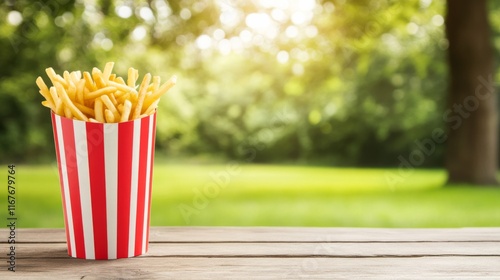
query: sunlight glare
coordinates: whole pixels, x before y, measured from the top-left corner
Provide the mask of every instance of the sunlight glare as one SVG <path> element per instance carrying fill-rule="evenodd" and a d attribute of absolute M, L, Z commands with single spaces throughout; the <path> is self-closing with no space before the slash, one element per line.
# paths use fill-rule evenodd
<path fill-rule="evenodd" d="M 296 38 L 298 35 L 298 28 L 296 26 L 292 25 L 290 26 L 288 26 L 285 31 L 286 36 L 290 38 Z"/>
<path fill-rule="evenodd" d="M 316 4 L 316 1 L 314 0 L 299 0 L 301 1 L 296 1 L 293 3 L 297 6 L 296 10 L 301 11 L 311 11 L 315 8 Z"/>
<path fill-rule="evenodd" d="M 217 44 L 218 49 L 219 47 L 219 52 L 224 55 L 226 55 L 230 53 L 231 51 L 231 42 L 227 39 L 223 39 L 223 40 L 218 43 L 220 44 Z"/>
<path fill-rule="evenodd" d="M 190 10 L 186 8 L 183 8 L 180 12 L 180 14 L 179 14 L 182 19 L 186 20 L 190 19 L 192 15 Z"/>
<path fill-rule="evenodd" d="M 106 38 L 102 40 L 100 45 L 103 50 L 108 51 L 112 49 L 113 47 L 113 43 L 111 39 L 107 38 Z"/>
<path fill-rule="evenodd" d="M 245 21 L 247 26 L 253 29 L 258 31 L 262 31 L 272 26 L 272 21 L 270 17 L 265 13 L 251 13 L 246 16 L 246 17 Z"/>
<path fill-rule="evenodd" d="M 279 62 L 283 64 L 287 63 L 289 59 L 289 55 L 287 51 L 282 50 L 278 52 L 277 57 L 278 62 Z"/>
<path fill-rule="evenodd" d="M 208 49 L 212 46 L 212 41 L 211 37 L 205 34 L 204 34 L 200 36 L 196 39 L 196 44 L 198 48 L 203 50 Z"/>
<path fill-rule="evenodd" d="M 254 36 L 253 35 L 252 41 L 254 45 L 260 46 L 264 45 L 265 41 L 263 36 L 259 34 L 258 34 Z"/>
<path fill-rule="evenodd" d="M 222 24 L 229 27 L 233 27 L 237 25 L 239 22 L 241 18 L 239 13 L 234 9 L 228 9 L 224 11 L 223 11 L 219 17 L 220 20 Z"/>
<path fill-rule="evenodd" d="M 221 54 L 226 54 L 232 51 L 239 51 L 250 46 L 259 46 L 262 50 L 267 49 L 277 54 L 278 50 L 270 50 L 274 46 L 273 41 L 279 38 L 297 39 L 303 37 L 313 38 L 317 36 L 318 30 L 316 26 L 312 23 L 314 16 L 318 11 L 318 4 L 316 0 L 252 0 L 258 8 L 252 12 L 247 13 L 238 5 L 229 5 L 223 3 L 219 3 L 219 7 L 221 11 L 219 18 L 222 27 L 213 31 L 208 35 L 203 35 L 196 39 L 196 46 L 201 49 L 216 48 Z M 244 27 L 236 37 L 227 38 L 226 36 L 234 31 L 236 27 Z M 282 51 L 279 57 L 279 61 L 285 61 L 285 55 Z M 301 73 L 297 66 L 296 73 Z M 291 56 L 287 52 L 286 56 Z"/>
<path fill-rule="evenodd" d="M 294 75 L 299 76 L 303 75 L 304 73 L 304 69 L 303 65 L 299 63 L 295 63 L 292 68 L 292 71 Z"/>
<path fill-rule="evenodd" d="M 145 27 L 141 25 L 139 26 L 138 26 L 133 30 L 131 35 L 133 40 L 135 41 L 139 41 L 143 40 L 146 36 L 147 35 L 147 31 Z"/>
<path fill-rule="evenodd" d="M 221 54 L 226 55 L 230 53 L 231 51 L 231 42 L 229 40 L 225 39 L 224 39 L 220 41 L 217 46 L 218 46 L 218 49 Z"/>
<path fill-rule="evenodd" d="M 293 13 L 291 17 L 292 22 L 296 25 L 301 25 L 311 20 L 312 16 L 312 14 L 311 12 L 307 12 L 297 11 Z"/>
<path fill-rule="evenodd" d="M 239 36 L 243 42 L 248 43 L 252 41 L 252 37 L 253 37 L 251 32 L 249 30 L 245 29 L 246 30 L 241 31 L 239 35 Z"/>
<path fill-rule="evenodd" d="M 286 13 L 283 10 L 279 9 L 275 8 L 277 9 L 273 9 L 271 13 L 272 18 L 278 22 L 282 22 L 282 23 L 286 21 L 288 17 Z"/>
<path fill-rule="evenodd" d="M 318 30 L 316 26 L 312 25 L 308 26 L 307 26 L 305 30 L 305 33 L 307 37 L 312 38 L 316 37 L 318 33 Z"/>
<path fill-rule="evenodd" d="M 228 41 L 230 41 L 231 47 L 232 50 L 238 52 L 242 51 L 244 48 L 244 47 L 243 43 L 239 37 L 233 37 Z"/>
<path fill-rule="evenodd" d="M 443 25 L 444 23 L 444 19 L 441 15 L 437 14 L 432 17 L 432 23 L 436 26 L 438 27 Z"/>
<path fill-rule="evenodd" d="M 417 34 L 418 30 L 419 30 L 419 26 L 415 23 L 413 22 L 409 22 L 411 23 L 408 23 L 406 27 L 407 31 L 410 35 L 413 35 Z"/>
<path fill-rule="evenodd" d="M 141 7 L 139 10 L 139 14 L 141 18 L 147 22 L 154 22 L 155 18 L 155 17 L 152 11 L 149 7 Z"/>
<path fill-rule="evenodd" d="M 22 22 L 23 18 L 21 13 L 17 11 L 13 10 L 14 11 L 10 11 L 7 16 L 7 20 L 11 25 L 16 26 L 20 24 Z"/>
<path fill-rule="evenodd" d="M 288 9 L 290 4 L 290 1 L 286 0 L 259 0 L 259 5 L 265 8 L 276 8 L 284 10 Z"/>
<path fill-rule="evenodd" d="M 120 17 L 126 19 L 132 16 L 133 11 L 132 10 L 129 6 L 125 5 L 120 5 L 115 8 L 115 13 Z"/>
<path fill-rule="evenodd" d="M 216 29 L 213 33 L 213 38 L 218 41 L 219 41 L 225 38 L 225 32 L 221 29 Z"/>

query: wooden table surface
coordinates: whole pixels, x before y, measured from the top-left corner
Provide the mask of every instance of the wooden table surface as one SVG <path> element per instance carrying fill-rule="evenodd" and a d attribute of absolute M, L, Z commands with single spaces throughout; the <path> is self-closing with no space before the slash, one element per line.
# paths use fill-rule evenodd
<path fill-rule="evenodd" d="M 255 227 L 152 227 L 149 252 L 143 256 L 127 259 L 104 261 L 83 260 L 67 257 L 64 229 L 19 229 L 16 234 L 16 272 L 8 272 L 6 260 L 8 230 L 0 229 L 0 241 L 2 261 L 0 279 L 234 279 L 500 279 L 500 228 L 424 229 L 319 228 Z"/>

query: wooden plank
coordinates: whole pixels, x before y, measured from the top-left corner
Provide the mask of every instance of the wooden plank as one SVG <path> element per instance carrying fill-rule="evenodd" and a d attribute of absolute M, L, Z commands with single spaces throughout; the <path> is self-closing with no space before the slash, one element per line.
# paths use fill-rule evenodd
<path fill-rule="evenodd" d="M 407 258 L 235 258 L 140 258 L 124 259 L 112 261 L 86 261 L 74 259 L 51 259 L 47 258 L 23 260 L 19 265 L 15 274 L 4 270 L 0 270 L 0 279 L 83 279 L 87 280 L 96 279 L 385 279 L 497 279 L 500 274 L 500 257 L 429 257 Z"/>
<path fill-rule="evenodd" d="M 477 242 L 500 241 L 500 228 L 479 228 L 423 229 L 394 229 L 372 228 L 305 228 L 283 227 L 152 227 L 150 237 L 151 242 L 279 242 L 405 242 Z M 18 229 L 17 236 L 17 242 L 65 242 L 64 229 Z M 7 229 L 0 229 L 0 236 L 7 236 Z M 1 239 L 0 243 L 5 243 L 7 239 Z"/>
<path fill-rule="evenodd" d="M 151 232 L 151 241 L 194 242 L 206 242 L 210 241 L 217 242 L 325 242 L 378 242 L 403 241 L 408 242 L 421 241 L 500 241 L 500 228 L 471 228 L 449 229 L 397 229 L 375 228 L 306 228 L 302 227 L 298 228 L 294 227 L 168 227 L 164 228 L 160 227 Z"/>
<path fill-rule="evenodd" d="M 184 243 L 180 244 L 168 243 L 158 243 L 150 244 L 149 252 L 144 256 L 149 257 L 268 257 L 342 257 L 346 258 L 401 257 L 446 256 L 469 256 L 474 257 L 485 256 L 500 257 L 500 242 L 463 243 L 449 242 L 442 242 L 423 243 L 416 243 L 298 243 Z M 17 244 L 16 249 L 17 259 L 50 258 L 67 258 L 67 246 L 63 243 L 45 243 L 43 244 Z M 0 247 L 2 252 L 6 252 L 7 248 Z"/>
<path fill-rule="evenodd" d="M 257 228 L 213 227 L 165 227 L 151 229 L 150 252 L 141 257 L 108 261 L 94 261 L 74 259 L 67 256 L 63 229 L 21 229 L 17 232 L 16 255 L 16 273 L 8 272 L 5 263 L 0 273 L 0 279 L 107 279 L 111 278 L 134 279 L 174 278 L 181 279 L 376 279 L 497 279 L 500 274 L 500 228 L 428 229 L 293 228 L 279 228 L 265 227 Z M 0 245 L 0 252 L 7 252 L 8 246 L 3 239 Z M 7 236 L 7 230 L 1 229 L 0 236 Z"/>

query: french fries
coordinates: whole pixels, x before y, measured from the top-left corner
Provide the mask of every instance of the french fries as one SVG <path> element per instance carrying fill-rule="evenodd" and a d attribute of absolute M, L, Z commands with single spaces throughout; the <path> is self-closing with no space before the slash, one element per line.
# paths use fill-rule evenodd
<path fill-rule="evenodd" d="M 36 79 L 36 83 L 39 88 L 39 92 L 45 99 L 41 104 L 50 109 L 56 114 L 68 118 L 89 122 L 112 123 L 129 121 L 153 114 L 156 110 L 161 96 L 176 84 L 177 76 L 173 76 L 161 86 L 159 76 L 153 76 L 148 73 L 144 76 L 139 86 L 135 86 L 139 78 L 138 71 L 132 67 L 128 69 L 128 77 L 125 79 L 112 73 L 114 62 L 107 62 L 103 71 L 95 67 L 89 72 L 76 71 L 72 72 L 64 71 L 62 76 L 56 73 L 53 68 L 47 68 L 46 72 L 53 86 L 49 87 L 40 76 Z"/>

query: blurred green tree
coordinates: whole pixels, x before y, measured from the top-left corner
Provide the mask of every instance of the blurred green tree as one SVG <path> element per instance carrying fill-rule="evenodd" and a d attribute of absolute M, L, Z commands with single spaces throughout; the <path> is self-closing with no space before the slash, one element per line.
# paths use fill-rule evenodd
<path fill-rule="evenodd" d="M 277 1 L 193 0 L 171 1 L 159 0 L 123 1 L 119 0 L 77 1 L 58 0 L 33 3 L 26 1 L 6 1 L 0 8 L 0 16 L 8 20 L 0 22 L 1 64 L 10 66 L 2 68 L 0 79 L 0 160 L 37 162 L 46 158 L 53 160 L 53 144 L 48 111 L 41 106 L 34 81 L 48 67 L 54 67 L 57 72 L 64 70 L 89 70 L 95 66 L 101 67 L 108 61 L 114 61 L 117 74 L 124 75 L 129 65 L 138 68 L 141 74 L 151 72 L 166 78 L 175 73 L 179 76 L 179 83 L 159 104 L 157 134 L 157 156 L 162 157 L 204 155 L 259 162 L 292 162 L 368 166 L 395 166 L 420 148 L 419 143 L 432 135 L 434 129 L 445 129 L 444 120 L 447 66 L 445 57 L 448 44 L 443 31 L 445 3 L 427 0 L 393 1 L 389 0 L 329 1 Z M 433 152 L 415 166 L 442 166 L 443 144 L 437 144 Z M 498 6 L 489 11 L 498 13 Z"/>

